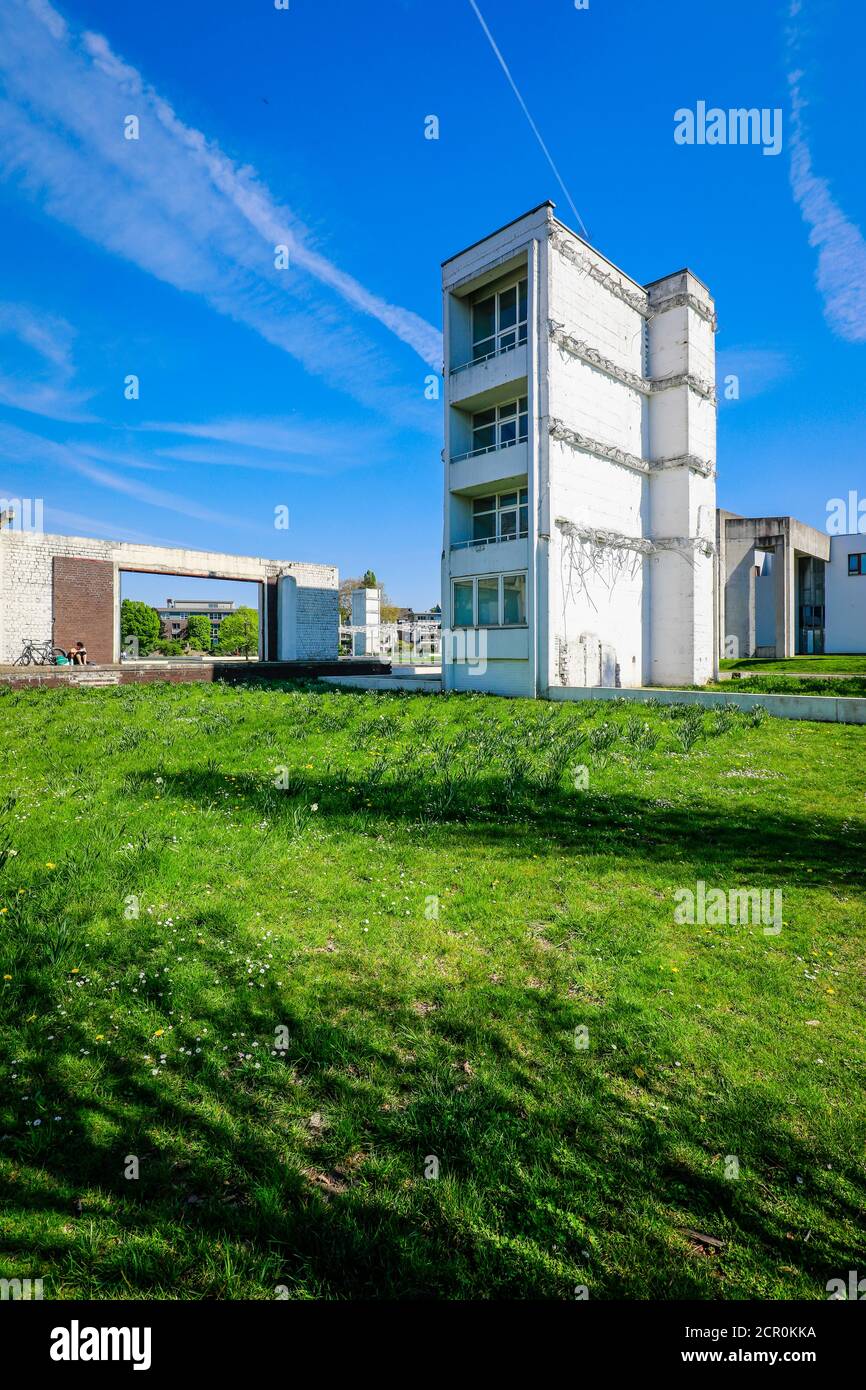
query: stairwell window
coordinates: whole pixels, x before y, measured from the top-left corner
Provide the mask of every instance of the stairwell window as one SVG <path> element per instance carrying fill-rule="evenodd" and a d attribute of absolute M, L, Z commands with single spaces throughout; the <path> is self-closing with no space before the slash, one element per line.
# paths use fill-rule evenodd
<path fill-rule="evenodd" d="M 502 575 L 488 575 L 453 581 L 452 627 L 489 627 L 526 626 L 526 573 Z"/>
<path fill-rule="evenodd" d="M 455 581 L 453 587 L 452 624 L 454 628 L 470 627 L 474 626 L 474 580 Z"/>
<path fill-rule="evenodd" d="M 472 537 L 474 541 L 486 541 L 491 542 L 525 537 L 528 533 L 528 490 L 524 488 L 507 493 L 473 499 L 473 518 Z"/>
<path fill-rule="evenodd" d="M 476 301 L 472 310 L 473 342 L 473 361 L 479 361 L 510 349 L 527 341 L 527 280 L 523 279 L 509 287 Z"/>
<path fill-rule="evenodd" d="M 502 580 L 503 592 L 503 625 L 526 625 L 526 578 L 525 574 L 504 575 Z"/>
<path fill-rule="evenodd" d="M 528 436 L 528 397 L 524 397 L 475 413 L 472 418 L 472 453 L 480 453 L 526 441 Z"/>

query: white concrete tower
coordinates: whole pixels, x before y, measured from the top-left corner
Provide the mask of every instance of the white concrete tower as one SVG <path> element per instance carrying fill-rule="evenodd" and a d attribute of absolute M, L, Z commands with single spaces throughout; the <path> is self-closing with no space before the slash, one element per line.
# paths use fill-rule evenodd
<path fill-rule="evenodd" d="M 458 639 L 443 645 L 443 677 L 446 688 L 545 696 L 552 686 L 636 686 L 649 682 L 702 682 L 714 671 L 713 539 L 715 520 L 715 410 L 712 302 L 705 288 L 687 270 L 643 288 L 558 221 L 547 202 L 443 264 L 446 393 L 442 624 Z M 447 659 L 461 652 L 461 634 L 471 656 L 487 645 L 484 665 Z"/>

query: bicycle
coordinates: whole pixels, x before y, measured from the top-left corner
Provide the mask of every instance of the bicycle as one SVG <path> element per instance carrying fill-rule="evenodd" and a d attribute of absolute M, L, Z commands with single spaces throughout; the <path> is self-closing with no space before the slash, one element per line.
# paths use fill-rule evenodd
<path fill-rule="evenodd" d="M 54 645 L 50 640 L 41 642 L 27 638 L 25 642 L 21 653 L 12 664 L 16 666 L 37 665 L 55 665 L 58 653 L 65 655 L 64 648 Z"/>

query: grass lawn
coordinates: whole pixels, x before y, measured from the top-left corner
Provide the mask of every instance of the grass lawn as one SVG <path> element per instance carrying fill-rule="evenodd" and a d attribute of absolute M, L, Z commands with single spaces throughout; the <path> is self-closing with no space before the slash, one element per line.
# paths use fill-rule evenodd
<path fill-rule="evenodd" d="M 733 693 L 774 693 L 781 694 L 855 697 L 866 698 L 866 674 L 837 677 L 830 676 L 788 675 L 780 673 L 756 674 L 710 683 L 701 687 L 690 687 Z"/>
<path fill-rule="evenodd" d="M 855 674 L 866 676 L 866 654 L 836 655 L 822 655 L 801 655 L 784 659 L 749 658 L 745 659 L 721 659 L 719 664 L 721 670 L 747 670 L 755 672 L 790 672 Z"/>
<path fill-rule="evenodd" d="M 825 1282 L 863 1265 L 866 1044 L 863 1026 L 864 731 L 855 727 L 622 704 L 557 705 L 477 696 L 395 695 L 333 690 L 162 685 L 0 693 L 5 772 L 0 812 L 0 1185 L 0 1277 L 44 1278 L 46 1298 L 275 1298 L 444 1297 L 572 1299 L 579 1284 L 594 1298 L 826 1298 Z M 782 890 L 783 927 L 677 925 L 674 893 L 697 884 Z"/>

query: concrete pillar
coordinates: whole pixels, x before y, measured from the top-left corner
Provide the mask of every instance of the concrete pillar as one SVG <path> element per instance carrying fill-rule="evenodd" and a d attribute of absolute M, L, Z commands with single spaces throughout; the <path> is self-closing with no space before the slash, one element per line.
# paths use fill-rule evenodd
<path fill-rule="evenodd" d="M 795 612 L 796 590 L 795 553 L 787 535 L 783 534 L 777 541 L 775 554 L 776 560 L 776 659 L 786 658 L 795 655 L 796 639 L 796 616 Z"/>
<path fill-rule="evenodd" d="M 722 636 L 722 651 L 727 655 L 730 645 L 730 655 L 741 658 L 754 656 L 756 641 L 755 548 L 753 539 L 728 538 L 726 549 L 726 566 L 725 627 Z"/>
<path fill-rule="evenodd" d="M 297 608 L 297 581 L 293 576 L 284 575 L 279 578 L 277 607 L 278 611 L 278 659 L 282 661 L 298 660 Z"/>
<path fill-rule="evenodd" d="M 380 593 L 378 589 L 361 587 L 351 591 L 351 627 L 356 628 L 363 628 L 364 631 L 352 633 L 352 650 L 354 656 L 368 656 L 380 654 Z"/>
<path fill-rule="evenodd" d="M 651 317 L 647 327 L 648 371 L 654 388 L 648 398 L 648 450 L 650 459 L 648 535 L 657 547 L 649 556 L 650 677 L 653 684 L 703 683 L 714 676 L 717 663 L 714 641 L 715 613 L 714 588 L 716 409 L 714 394 L 715 352 L 711 298 L 704 285 L 686 270 L 648 286 Z M 709 477 L 688 463 L 689 459 L 713 466 Z"/>

